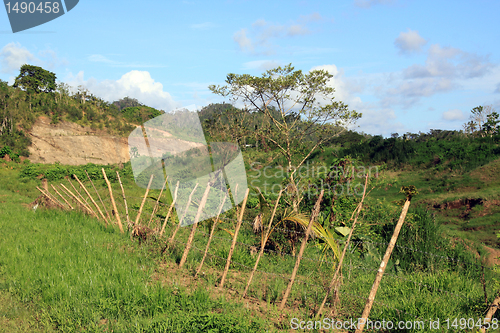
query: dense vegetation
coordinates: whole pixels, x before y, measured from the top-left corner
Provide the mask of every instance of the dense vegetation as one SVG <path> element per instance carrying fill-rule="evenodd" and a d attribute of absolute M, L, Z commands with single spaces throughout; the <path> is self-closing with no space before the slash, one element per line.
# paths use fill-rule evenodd
<path fill-rule="evenodd" d="M 462 131 L 432 130 L 428 133 L 393 134 L 390 138 L 362 134 L 337 126 L 314 123 L 294 114 L 283 117 L 279 109 L 271 106 L 263 111 L 237 109 L 229 104 L 210 104 L 199 112 L 207 141 L 235 142 L 242 146 L 250 193 L 231 269 L 235 273 L 229 283 L 231 291 L 240 291 L 255 261 L 254 251 L 259 248 L 278 193 L 293 181 L 295 189 L 284 191 L 278 204 L 257 281 L 253 282 L 249 294 L 259 306 L 268 304 L 271 310 L 249 309 L 233 300 L 229 302 L 213 288 L 225 263 L 240 208 L 232 209 L 222 216 L 202 277 L 185 289 L 179 281 L 191 281 L 214 220 L 202 221 L 194 237 L 197 250 L 190 253 L 185 270 L 177 269 L 189 232 L 189 228 L 181 228 L 175 245 L 164 254 L 164 238 L 150 237 L 147 242 L 133 243 L 114 228 L 107 228 L 79 212 L 69 212 L 21 207 L 39 196 L 35 187 L 43 177 L 53 184 L 72 182 L 72 174 L 87 183 L 87 173 L 103 199 L 108 196 L 100 165 L 89 164 L 81 166 L 47 165 L 19 161 L 19 156 L 26 156 L 29 139 L 26 134 L 38 116 L 49 116 L 54 123 L 66 120 L 126 136 L 135 126 L 164 113 L 127 97 L 109 104 L 80 87 L 74 93 L 63 83 L 55 85 L 55 75 L 34 66 L 23 67 L 13 87 L 0 81 L 0 158 L 8 154 L 15 162 L 4 162 L 0 170 L 3 181 L 0 190 L 0 228 L 6 236 L 0 247 L 0 290 L 15 295 L 17 301 L 32 305 L 37 319 L 30 322 L 31 326 L 62 331 L 213 332 L 250 332 L 290 328 L 283 320 L 294 316 L 309 317 L 317 311 L 342 248 L 353 225 L 353 214 L 360 203 L 366 173 L 369 194 L 364 202 L 343 269 L 335 318 L 347 319 L 359 314 L 401 211 L 401 185 L 416 185 L 420 194 L 414 198 L 386 272 L 371 319 L 407 320 L 437 318 L 481 318 L 500 288 L 498 272 L 486 262 L 489 250 L 484 246 L 497 247 L 500 179 L 500 139 L 497 113 L 482 107 L 473 109 L 471 118 Z M 298 274 L 302 282 L 294 287 L 285 317 L 279 317 L 272 309 L 282 296 L 313 207 L 321 189 L 325 189 L 314 235 L 307 246 Z M 121 192 L 116 175 L 119 170 L 126 190 L 132 221 L 142 205 L 143 189 L 136 186 L 130 163 L 104 166 L 116 194 Z M 143 208 L 146 213 L 141 223 L 153 227 L 165 219 L 172 196 L 168 187 L 158 209 L 149 216 L 161 191 L 152 189 Z M 291 133 L 273 133 L 271 124 L 274 120 L 305 134 L 298 144 L 292 139 L 290 151 L 280 150 L 280 140 Z M 180 220 L 175 211 L 166 230 L 169 236 Z M 293 177 L 284 165 L 301 163 L 307 157 Z M 188 120 L 180 134 L 189 137 Z M 322 128 L 335 135 L 324 138 Z"/>
<path fill-rule="evenodd" d="M 100 129 L 116 135 L 126 136 L 139 124 L 144 121 L 156 117 L 164 112 L 143 105 L 133 98 L 126 97 L 111 104 L 92 94 L 84 86 L 79 86 L 75 91 L 65 83 L 56 83 L 56 75 L 39 67 L 26 65 L 21 68 L 21 72 L 12 87 L 8 83 L 0 80 L 0 149 L 8 147 L 11 159 L 29 155 L 27 148 L 31 142 L 27 134 L 39 116 L 49 117 L 52 123 L 56 124 L 61 121 L 71 121 L 85 126 L 89 126 L 93 129 Z"/>

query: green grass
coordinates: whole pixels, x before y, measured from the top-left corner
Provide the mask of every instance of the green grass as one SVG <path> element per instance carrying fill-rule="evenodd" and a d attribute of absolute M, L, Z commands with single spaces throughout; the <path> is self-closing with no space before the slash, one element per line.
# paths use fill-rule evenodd
<path fill-rule="evenodd" d="M 48 329 L 52 328 L 62 332 L 87 331 L 92 332 L 110 330 L 118 332 L 156 331 L 163 332 L 162 327 L 168 328 L 168 332 L 204 332 L 211 329 L 233 332 L 254 332 L 263 329 L 265 323 L 261 320 L 248 318 L 242 306 L 211 297 L 204 289 L 189 291 L 161 285 L 150 278 L 157 264 L 143 247 L 139 247 L 114 229 L 105 227 L 94 220 L 77 212 L 62 213 L 58 211 L 28 210 L 17 203 L 27 199 L 11 193 L 8 201 L 0 204 L 0 226 L 3 236 L 0 246 L 0 290 L 7 291 L 23 304 L 34 304 L 38 325 Z M 0 189 L 0 196 L 10 192 Z"/>
<path fill-rule="evenodd" d="M 200 223 L 185 269 L 177 269 L 190 228 L 181 228 L 175 241 L 180 242 L 164 255 L 158 255 L 163 243 L 151 241 L 141 245 L 120 234 L 116 228 L 106 228 L 99 222 L 80 213 L 40 209 L 35 212 L 20 205 L 32 201 L 39 195 L 34 186 L 40 184 L 38 180 L 18 178 L 20 166 L 9 162 L 8 167 L 0 168 L 0 176 L 4 180 L 0 186 L 0 229 L 5 236 L 0 243 L 0 272 L 0 294 L 7 295 L 12 305 L 4 310 L 17 325 L 30 325 L 31 330 L 81 331 L 150 332 L 200 332 L 212 329 L 216 332 L 256 332 L 268 330 L 288 329 L 291 316 L 307 319 L 316 311 L 324 296 L 324 288 L 332 277 L 332 266 L 326 263 L 319 264 L 321 250 L 313 239 L 308 245 L 290 298 L 284 322 L 279 323 L 276 308 L 281 300 L 296 258 L 288 254 L 265 254 L 258 269 L 268 273 L 257 272 L 248 294 L 262 309 L 258 310 L 241 304 L 233 294 L 241 294 L 256 258 L 250 254 L 249 246 L 258 244 L 260 237 L 251 231 L 251 221 L 258 209 L 247 209 L 225 289 L 221 291 L 214 287 L 219 280 L 228 253 L 231 236 L 222 229 L 234 230 L 236 212 L 232 210 L 224 214 L 225 219 L 218 229 L 201 275 L 196 281 L 192 276 L 200 261 L 207 240 L 208 224 Z M 455 248 L 430 250 L 437 255 L 430 269 L 424 269 L 416 258 L 415 264 L 403 267 L 394 261 L 390 261 L 370 317 L 374 319 L 408 320 L 438 318 L 481 318 L 485 309 L 481 278 L 471 254 L 457 242 Z M 375 244 L 371 249 L 353 248 L 346 259 L 336 318 L 345 319 L 360 316 L 386 244 Z M 385 210 L 402 197 L 398 192 L 401 185 L 426 183 L 423 174 L 412 177 L 408 172 L 383 172 L 367 203 L 371 215 L 379 208 Z M 123 177 L 130 209 L 131 219 L 135 218 L 144 190 L 136 187 L 131 179 Z M 113 189 L 123 221 L 124 211 L 119 184 L 113 181 Z M 439 199 L 426 192 L 412 204 L 409 215 L 414 214 L 413 205 Z M 108 194 L 103 182 L 96 179 L 94 183 L 109 208 Z M 493 297 L 492 272 L 487 269 L 485 278 L 489 298 Z M 155 201 L 148 198 L 142 221 L 146 224 Z M 454 265 L 442 256 L 458 257 L 464 264 Z M 447 231 L 463 232 L 458 224 L 449 224 Z M 475 222 L 493 225 L 494 221 L 487 216 Z M 396 209 L 393 213 L 380 212 L 383 218 L 400 214 Z M 167 238 L 173 232 L 173 225 L 169 224 L 166 231 Z M 26 312 L 9 310 L 18 306 L 27 308 Z M 398 245 L 414 246 L 402 238 Z M 472 215 L 484 212 L 480 208 L 473 210 Z M 150 197 L 158 196 L 159 190 L 153 190 Z M 165 215 L 166 205 L 157 214 Z M 94 193 L 88 180 L 87 188 Z M 331 252 L 326 259 L 333 260 Z M 407 240 L 414 236 L 408 232 Z"/>

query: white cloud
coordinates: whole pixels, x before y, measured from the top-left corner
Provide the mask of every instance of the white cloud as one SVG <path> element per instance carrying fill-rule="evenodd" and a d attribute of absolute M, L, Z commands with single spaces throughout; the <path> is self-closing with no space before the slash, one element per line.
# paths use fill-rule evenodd
<path fill-rule="evenodd" d="M 421 52 L 422 47 L 428 42 L 418 34 L 418 31 L 413 31 L 408 28 L 408 32 L 401 32 L 399 36 L 396 39 L 394 43 L 397 48 L 398 48 L 400 53 L 404 54 L 408 54 L 417 52 Z"/>
<path fill-rule="evenodd" d="M 94 62 L 98 62 L 105 63 L 114 64 L 115 62 L 102 55 L 98 54 L 94 54 L 88 57 L 88 59 L 89 61 Z"/>
<path fill-rule="evenodd" d="M 243 64 L 244 69 L 251 70 L 259 70 L 264 71 L 278 67 L 280 64 L 279 62 L 272 60 L 260 60 L 256 61 L 253 61 L 247 62 Z"/>
<path fill-rule="evenodd" d="M 399 72 L 388 73 L 384 79 L 376 86 L 375 91 L 381 98 L 380 104 L 385 107 L 400 105 L 406 108 L 417 105 L 422 97 L 428 97 L 436 94 L 449 92 L 456 89 L 471 89 L 480 86 L 484 89 L 493 89 L 494 84 L 491 80 L 499 67 L 489 62 L 488 58 L 452 47 L 443 47 L 438 44 L 434 44 L 429 47 L 425 64 L 415 64 L 408 67 Z"/>
<path fill-rule="evenodd" d="M 65 82 L 74 87 L 81 85 L 87 88 L 90 92 L 99 97 L 110 102 L 120 99 L 127 96 L 138 100 L 142 103 L 148 106 L 167 111 L 180 107 L 179 103 L 175 102 L 169 93 L 163 90 L 163 86 L 160 82 L 156 82 L 151 76 L 149 72 L 145 71 L 132 70 L 124 75 L 116 81 L 110 80 L 97 81 L 96 79 L 92 78 L 85 80 L 83 71 L 80 71 L 76 76 L 70 75 Z"/>
<path fill-rule="evenodd" d="M 500 83 L 498 83 L 494 92 L 496 93 L 500 93 Z"/>
<path fill-rule="evenodd" d="M 252 41 L 246 36 L 247 32 L 247 29 L 243 28 L 235 33 L 233 36 L 233 40 L 237 43 L 240 49 L 240 50 L 244 51 L 253 52 L 254 48 Z"/>
<path fill-rule="evenodd" d="M 12 42 L 3 47 L 0 53 L 0 65 L 1 67 L 0 72 L 8 74 L 14 74 L 18 73 L 22 65 L 27 64 L 41 67 L 48 70 L 52 70 L 58 66 L 68 63 L 63 59 L 58 58 L 56 52 L 50 49 L 41 50 L 35 55 L 19 43 Z"/>
<path fill-rule="evenodd" d="M 457 48 L 449 47 L 442 47 L 438 44 L 433 44 L 429 49 L 425 65 L 414 64 L 403 71 L 406 78 L 444 77 L 451 78 L 469 78 L 480 77 L 487 73 L 494 65 L 488 61 L 487 57 L 481 57 L 475 54 L 463 51 Z"/>
<path fill-rule="evenodd" d="M 292 37 L 310 34 L 312 33 L 307 24 L 324 20 L 319 13 L 313 13 L 309 15 L 303 15 L 296 21 L 286 25 L 276 24 L 267 21 L 263 19 L 259 19 L 252 23 L 250 30 L 243 28 L 237 31 L 233 36 L 234 41 L 237 43 L 241 51 L 259 54 L 269 55 L 274 53 L 275 46 L 272 42 L 272 40 L 277 38 Z"/>
<path fill-rule="evenodd" d="M 301 15 L 299 19 L 299 22 L 307 23 L 310 22 L 318 22 L 323 20 L 323 18 L 318 12 L 314 12 L 308 15 Z"/>
<path fill-rule="evenodd" d="M 12 42 L 3 47 L 0 53 L 0 58 L 1 72 L 3 73 L 12 74 L 19 71 L 20 67 L 25 64 L 31 64 L 40 63 L 41 61 L 25 48 L 20 45 L 20 43 L 16 43 Z"/>
<path fill-rule="evenodd" d="M 442 119 L 451 121 L 464 120 L 466 119 L 466 117 L 462 111 L 458 109 L 451 109 L 453 110 L 449 110 L 442 113 Z"/>

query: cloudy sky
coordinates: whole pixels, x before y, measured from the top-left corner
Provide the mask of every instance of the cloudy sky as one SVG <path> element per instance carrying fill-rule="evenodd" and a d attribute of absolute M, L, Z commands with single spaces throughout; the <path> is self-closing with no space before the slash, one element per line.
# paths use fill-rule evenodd
<path fill-rule="evenodd" d="M 0 79 L 12 83 L 22 64 L 27 63 L 40 66 L 55 73 L 59 81 L 75 86 L 84 85 L 94 94 L 110 102 L 125 96 L 133 97 L 146 104 L 167 111 L 177 107 L 194 104 L 202 106 L 224 100 L 208 91 L 208 84 L 223 84 L 227 73 L 259 75 L 265 70 L 290 63 L 297 69 L 304 71 L 321 68 L 335 75 L 330 83 L 336 90 L 336 97 L 363 114 L 356 130 L 387 136 L 394 132 L 426 132 L 432 129 L 459 129 L 468 118 L 472 108 L 479 105 L 491 105 L 500 112 L 500 28 L 497 17 L 500 12 L 500 3 L 496 0 L 487 1 L 367 0 L 334 1 L 268 1 L 254 0 L 200 1 L 192 0 L 178 1 L 82 0 L 74 9 L 57 19 L 29 30 L 13 34 L 5 10 L 0 15 Z"/>

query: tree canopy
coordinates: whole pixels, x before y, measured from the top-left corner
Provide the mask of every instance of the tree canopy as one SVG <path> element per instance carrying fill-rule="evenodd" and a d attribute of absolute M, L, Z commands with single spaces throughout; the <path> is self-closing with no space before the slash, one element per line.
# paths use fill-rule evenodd
<path fill-rule="evenodd" d="M 327 84 L 333 75 L 324 70 L 314 70 L 305 74 L 289 64 L 283 67 L 279 67 L 267 71 L 260 77 L 247 74 L 228 74 L 226 80 L 227 85 L 223 86 L 210 85 L 209 89 L 214 93 L 223 96 L 229 96 L 232 102 L 242 102 L 245 106 L 244 111 L 251 113 L 256 112 L 263 115 L 265 119 L 255 129 L 255 135 L 265 138 L 270 144 L 275 146 L 285 158 L 288 164 L 289 180 L 291 187 L 297 196 L 293 199 L 295 208 L 300 201 L 298 188 L 294 176 L 297 170 L 311 155 L 316 149 L 332 137 L 339 134 L 361 117 L 361 113 L 348 109 L 348 105 L 334 99 L 335 89 Z M 309 138 L 312 144 L 306 148 L 304 142 Z"/>
<path fill-rule="evenodd" d="M 16 78 L 13 87 L 19 87 L 25 90 L 28 94 L 45 92 L 46 93 L 55 91 L 56 87 L 56 76 L 55 74 L 40 67 L 26 64 L 20 68 L 20 74 Z"/>

